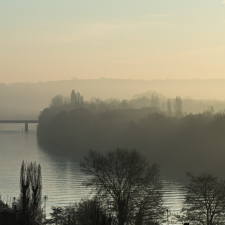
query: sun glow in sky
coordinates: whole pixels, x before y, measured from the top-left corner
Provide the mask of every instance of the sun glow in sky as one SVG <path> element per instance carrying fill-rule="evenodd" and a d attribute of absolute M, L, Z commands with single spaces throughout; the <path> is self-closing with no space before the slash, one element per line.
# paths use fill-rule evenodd
<path fill-rule="evenodd" d="M 217 78 L 225 78 L 225 0 L 88 0 L 79 1 L 71 0 L 40 0 L 36 1 L 24 0 L 0 0 L 0 83 L 23 82 L 33 82 L 53 80 L 66 80 L 75 77 L 82 79 L 95 79 L 103 77 L 110 78 L 153 79 L 187 79 L 198 78 L 202 79 Z"/>

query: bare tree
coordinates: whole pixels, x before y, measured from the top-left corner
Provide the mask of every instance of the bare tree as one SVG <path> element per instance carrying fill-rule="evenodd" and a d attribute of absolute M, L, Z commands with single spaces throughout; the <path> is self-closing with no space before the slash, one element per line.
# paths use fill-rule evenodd
<path fill-rule="evenodd" d="M 190 179 L 190 184 L 186 186 L 187 190 L 186 200 L 185 201 L 184 206 L 181 211 L 182 215 L 176 215 L 177 219 L 182 222 L 192 222 L 198 224 L 206 225 L 210 225 L 219 224 L 220 222 L 224 222 L 225 218 L 225 182 L 218 180 L 218 178 L 212 175 L 208 174 L 202 174 L 199 176 L 189 173 L 186 174 Z"/>
<path fill-rule="evenodd" d="M 104 155 L 91 149 L 88 155 L 80 165 L 82 170 L 88 177 L 87 181 L 85 182 L 86 186 L 90 186 L 96 190 L 97 194 L 110 201 L 111 209 L 116 213 L 118 222 L 119 225 L 123 225 L 127 222 L 137 219 L 136 215 L 139 211 L 139 215 L 143 218 L 147 211 L 150 212 L 151 204 L 153 209 L 153 202 L 156 207 L 160 207 L 162 198 L 160 197 L 154 199 L 155 194 L 161 190 L 162 186 L 159 179 L 159 166 L 156 164 L 150 165 L 143 156 L 134 149 L 133 150 L 121 149 L 117 148 L 116 150 L 110 151 Z M 150 207 L 145 207 L 146 198 L 146 197 L 150 200 L 146 204 Z M 142 225 L 140 221 L 139 225 Z"/>
<path fill-rule="evenodd" d="M 42 183 L 41 170 L 41 166 L 34 163 L 27 164 L 23 161 L 22 163 L 20 177 L 20 186 L 21 190 L 20 197 L 19 203 L 20 201 L 20 206 L 22 213 L 21 223 L 25 225 L 28 224 L 41 224 L 42 217 L 41 200 Z"/>
<path fill-rule="evenodd" d="M 21 167 L 20 178 L 20 191 L 21 189 L 20 197 L 22 212 L 22 220 L 25 225 L 28 223 L 28 212 L 29 208 L 30 194 L 30 179 L 28 171 L 27 166 L 23 160 Z"/>
<path fill-rule="evenodd" d="M 41 206 L 42 200 L 42 181 L 41 168 L 40 164 L 38 165 L 37 166 L 35 161 L 34 163 L 31 162 L 28 167 L 30 184 L 31 192 L 30 209 L 30 218 L 33 223 L 38 221 L 41 222 L 42 218 L 42 211 Z"/>
<path fill-rule="evenodd" d="M 162 188 L 162 183 L 157 180 L 156 180 L 152 182 L 152 185 L 144 190 L 144 193 L 139 193 L 139 195 L 136 201 L 134 201 L 133 205 L 135 210 L 132 210 L 132 212 L 135 212 L 135 217 L 134 215 L 135 221 L 135 225 L 148 224 L 148 223 L 155 224 L 162 220 L 166 209 L 162 206 L 162 191 L 160 191 Z"/>

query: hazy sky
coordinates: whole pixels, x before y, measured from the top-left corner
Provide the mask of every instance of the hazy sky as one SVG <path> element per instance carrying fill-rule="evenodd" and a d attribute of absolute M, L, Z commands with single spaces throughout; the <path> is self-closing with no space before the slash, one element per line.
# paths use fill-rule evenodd
<path fill-rule="evenodd" d="M 0 0 L 0 83 L 21 82 L 32 82 L 69 79 L 73 77 L 82 78 L 102 78 L 163 79 L 169 78 L 180 79 L 200 78 L 204 79 L 213 78 L 225 78 L 225 0 L 88 0 L 40 0 L 36 1 L 26 0 Z"/>

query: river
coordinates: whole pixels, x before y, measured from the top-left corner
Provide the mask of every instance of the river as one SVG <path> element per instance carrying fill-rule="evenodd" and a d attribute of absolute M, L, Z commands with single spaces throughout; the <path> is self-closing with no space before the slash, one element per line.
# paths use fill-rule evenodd
<path fill-rule="evenodd" d="M 0 191 L 1 199 L 6 202 L 12 203 L 13 197 L 18 197 L 20 192 L 19 186 L 20 178 L 20 170 L 22 161 L 41 163 L 43 188 L 42 195 L 48 197 L 46 203 L 46 211 L 48 217 L 52 206 L 65 206 L 76 202 L 91 195 L 91 191 L 82 185 L 85 178 L 79 169 L 79 161 L 71 161 L 71 158 L 66 157 L 51 155 L 39 147 L 37 143 L 36 132 L 36 124 L 29 124 L 29 132 L 24 132 L 24 124 L 0 124 L 1 129 L 0 133 Z M 184 191 L 181 183 L 172 181 L 164 180 L 164 204 L 169 212 L 169 220 L 174 221 L 172 214 L 180 211 L 184 197 Z"/>

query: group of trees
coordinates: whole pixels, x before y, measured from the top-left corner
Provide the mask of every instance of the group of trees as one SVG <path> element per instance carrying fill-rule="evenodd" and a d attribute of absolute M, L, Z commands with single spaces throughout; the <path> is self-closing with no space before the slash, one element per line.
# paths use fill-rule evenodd
<path fill-rule="evenodd" d="M 79 92 L 75 93 L 75 90 L 72 90 L 71 95 L 71 103 L 72 105 L 83 104 L 84 102 L 83 97 L 82 94 L 81 96 Z"/>
<path fill-rule="evenodd" d="M 21 166 L 20 177 L 20 196 L 16 201 L 15 197 L 11 206 L 0 201 L 0 224 L 5 225 L 37 225 L 41 224 L 44 217 L 43 211 L 41 206 L 42 202 L 42 183 L 41 166 L 36 164 L 35 162 L 28 164 L 23 161 Z M 5 215 L 4 217 L 1 215 Z"/>
<path fill-rule="evenodd" d="M 52 207 L 52 213 L 50 213 L 51 218 L 46 220 L 45 224 L 69 225 L 116 225 L 116 222 L 110 213 L 108 213 L 107 208 L 107 207 L 103 205 L 102 201 L 96 196 L 92 197 L 94 198 L 88 199 L 81 199 L 81 201 L 72 205 L 63 207 Z"/>
<path fill-rule="evenodd" d="M 155 164 L 150 165 L 143 155 L 134 149 L 130 150 L 117 148 L 116 150 L 111 151 L 106 154 L 102 154 L 98 151 L 90 150 L 89 153 L 80 164 L 81 169 L 87 177 L 84 185 L 92 188 L 95 195 L 90 199 L 86 199 L 67 207 L 52 207 L 51 219 L 44 219 L 43 210 L 41 206 L 42 200 L 41 192 L 42 190 L 41 167 L 35 163 L 26 164 L 23 160 L 20 175 L 20 186 L 21 192 L 18 201 L 13 201 L 13 208 L 0 201 L 0 209 L 4 211 L 11 210 L 12 216 L 15 209 L 19 213 L 18 222 L 10 224 L 28 225 L 54 224 L 61 225 L 121 225 L 128 224 L 139 225 L 156 224 L 163 219 L 165 209 L 162 204 L 162 184 L 159 175 L 159 166 Z M 7 221 L 4 225 L 10 225 Z M 3 224 L 1 220 L 0 223 Z"/>
<path fill-rule="evenodd" d="M 193 99 L 189 97 L 181 98 L 181 96 L 177 96 L 173 98 L 167 98 L 161 94 L 154 91 L 149 91 L 145 93 L 141 94 L 136 94 L 133 98 L 129 100 L 125 99 L 121 100 L 113 98 L 103 100 L 94 97 L 89 100 L 84 101 L 83 96 L 79 92 L 75 92 L 73 89 L 70 96 L 57 95 L 53 97 L 50 103 L 49 107 L 60 107 L 64 109 L 71 109 L 82 106 L 83 107 L 88 108 L 92 107 L 101 110 L 108 109 L 112 110 L 121 109 L 137 109 L 145 107 L 151 107 L 157 109 L 163 113 L 168 116 L 179 117 L 185 116 L 190 113 L 201 113 L 208 109 L 212 107 L 217 110 L 217 112 L 223 111 L 225 107 L 224 102 L 217 100 L 201 100 Z"/>
<path fill-rule="evenodd" d="M 51 219 L 46 220 L 46 224 L 71 225 L 122 225 L 126 224 L 133 225 L 154 225 L 168 222 L 165 218 L 166 209 L 163 205 L 163 197 L 162 184 L 159 175 L 159 166 L 155 164 L 150 165 L 142 155 L 134 149 L 130 150 L 116 148 L 118 149 L 102 154 L 97 151 L 91 150 L 80 165 L 83 172 L 87 175 L 87 179 L 84 184 L 88 187 L 92 187 L 96 195 L 91 199 L 80 200 L 81 202 L 65 207 L 52 207 Z M 223 224 L 225 221 L 225 182 L 210 174 L 195 175 L 191 173 L 187 173 L 190 182 L 185 187 L 186 191 L 186 197 L 182 208 L 180 214 L 176 214 L 177 222 L 204 225 L 210 225 Z"/>
<path fill-rule="evenodd" d="M 46 221 L 46 224 L 70 225 L 123 225 L 127 224 L 134 225 L 148 225 L 159 224 L 163 219 L 165 208 L 163 207 L 162 192 L 162 184 L 159 173 L 159 166 L 155 164 L 150 165 L 144 156 L 134 149 L 131 150 L 118 148 L 105 154 L 90 149 L 89 153 L 80 164 L 81 171 L 87 176 L 87 178 L 84 184 L 87 187 L 91 187 L 95 194 L 93 198 L 81 200 L 81 202 L 75 204 L 67 207 L 52 207 L 53 211 L 51 214 L 51 218 Z"/>
<path fill-rule="evenodd" d="M 125 223 L 138 225 L 154 223 L 161 219 L 164 212 L 162 205 L 162 184 L 159 178 L 159 169 L 158 165 L 154 164 L 150 166 L 149 164 L 143 156 L 135 150 L 117 149 L 104 154 L 91 150 L 81 165 L 82 171 L 89 177 L 86 182 L 86 186 L 93 187 L 101 198 L 105 198 L 113 214 L 115 212 L 119 225 L 124 225 Z"/>
<path fill-rule="evenodd" d="M 91 150 L 88 155 L 81 164 L 81 169 L 89 178 L 85 184 L 94 188 L 100 198 L 108 198 L 107 204 L 111 205 L 110 209 L 115 213 L 119 225 L 130 224 L 138 225 L 147 224 L 156 224 L 161 222 L 165 211 L 162 202 L 162 184 L 159 178 L 159 168 L 157 164 L 150 165 L 142 155 L 135 150 L 117 149 L 104 155 L 96 151 Z M 178 221 L 184 223 L 211 225 L 220 224 L 225 222 L 225 182 L 210 174 L 202 174 L 197 176 L 192 173 L 187 173 L 189 180 L 189 184 L 185 186 L 187 192 L 185 201 L 180 215 L 176 215 Z"/>
<path fill-rule="evenodd" d="M 70 109 L 81 106 L 87 108 L 93 107 L 101 109 L 103 108 L 114 109 L 136 108 L 149 107 L 157 108 L 158 110 L 163 111 L 168 116 L 172 116 L 181 117 L 183 114 L 182 104 L 182 100 L 179 95 L 174 99 L 167 99 L 167 105 L 165 110 L 163 107 L 164 103 L 160 102 L 160 99 L 157 94 L 153 93 L 152 93 L 150 98 L 143 96 L 135 99 L 129 100 L 125 100 L 121 101 L 117 99 L 111 99 L 103 101 L 102 100 L 93 98 L 92 100 L 88 102 L 84 102 L 83 96 L 78 92 L 76 94 L 75 90 L 72 90 L 70 98 L 69 97 L 65 97 L 61 95 L 57 95 L 53 97 L 50 103 L 50 107 L 62 107 Z M 163 101 L 165 101 L 164 98 Z"/>
<path fill-rule="evenodd" d="M 188 170 L 193 170 L 200 173 L 203 171 L 215 173 L 221 173 L 221 168 L 225 169 L 225 165 L 221 159 L 225 157 L 225 153 L 223 150 L 225 146 L 225 140 L 223 137 L 225 134 L 225 113 L 219 113 L 214 114 L 211 108 L 204 113 L 195 115 L 191 114 L 181 117 L 175 117 L 167 116 L 155 108 L 151 107 L 136 109 L 98 109 L 96 105 L 92 107 L 86 108 L 82 106 L 67 110 L 67 108 L 47 108 L 40 114 L 37 132 L 38 143 L 45 151 L 58 154 L 66 154 L 71 157 L 77 158 L 82 156 L 87 153 L 90 148 L 97 149 L 102 153 L 106 149 L 115 148 L 118 146 L 125 146 L 129 148 L 133 148 L 140 149 L 142 153 L 163 165 L 165 169 L 171 173 L 167 176 L 176 176 L 180 170 L 180 176 Z M 200 164 L 195 160 L 204 156 L 204 160 Z M 209 168 L 206 161 L 211 161 L 211 167 Z M 180 101 L 178 97 L 177 102 L 179 110 Z M 183 170 L 177 169 L 184 168 Z"/>
<path fill-rule="evenodd" d="M 21 167 L 20 182 L 21 193 L 18 201 L 13 203 L 13 208 L 0 200 L 0 221 L 1 225 L 39 225 L 43 224 L 68 225 L 155 225 L 167 222 L 165 218 L 166 209 L 163 205 L 163 187 L 159 172 L 159 166 L 156 164 L 150 164 L 142 154 L 134 149 L 129 150 L 118 148 L 105 154 L 90 149 L 89 153 L 80 164 L 81 169 L 87 178 L 84 184 L 87 187 L 91 187 L 95 195 L 90 199 L 83 199 L 79 202 L 66 207 L 52 207 L 51 218 L 44 220 L 41 197 L 41 167 L 35 163 L 26 164 L 23 162 Z M 223 224 L 225 221 L 225 182 L 210 174 L 202 174 L 197 176 L 192 173 L 186 173 L 190 180 L 188 185 L 185 186 L 187 191 L 184 205 L 179 214 L 175 215 L 178 222 L 203 225 L 208 225 Z M 15 205 L 17 205 L 17 211 L 18 215 L 15 214 Z"/>
<path fill-rule="evenodd" d="M 71 97 L 70 98 L 62 96 L 63 95 L 57 95 L 52 98 L 50 103 L 50 107 L 58 107 L 67 106 L 71 106 L 73 107 L 78 105 L 79 106 L 83 105 L 84 101 L 83 97 L 79 92 L 75 93 L 75 90 L 72 90 L 71 95 Z"/>
<path fill-rule="evenodd" d="M 174 101 L 173 107 L 172 109 L 172 104 L 170 99 L 167 100 L 167 112 L 166 110 L 167 116 L 171 116 L 174 115 L 175 117 L 179 117 L 178 118 L 183 116 L 182 100 L 180 97 L 181 96 L 176 96 L 175 100 Z"/>

